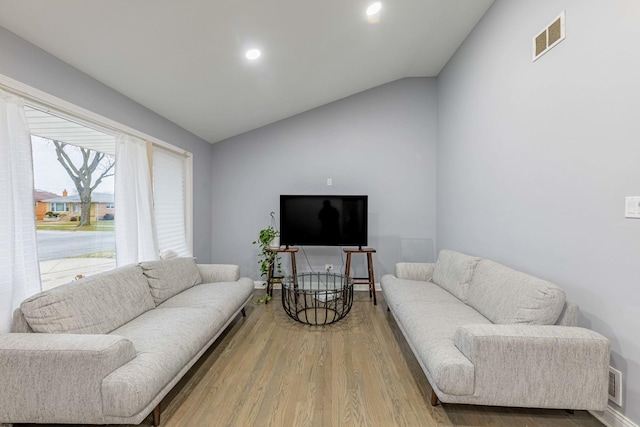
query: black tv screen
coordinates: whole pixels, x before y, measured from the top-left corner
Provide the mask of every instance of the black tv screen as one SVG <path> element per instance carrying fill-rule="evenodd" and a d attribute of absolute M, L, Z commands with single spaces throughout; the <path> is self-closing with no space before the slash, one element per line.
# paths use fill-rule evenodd
<path fill-rule="evenodd" d="M 338 246 L 366 246 L 368 230 L 367 218 L 368 214 L 368 195 L 280 195 L 280 244 L 288 246 L 297 245 Z"/>

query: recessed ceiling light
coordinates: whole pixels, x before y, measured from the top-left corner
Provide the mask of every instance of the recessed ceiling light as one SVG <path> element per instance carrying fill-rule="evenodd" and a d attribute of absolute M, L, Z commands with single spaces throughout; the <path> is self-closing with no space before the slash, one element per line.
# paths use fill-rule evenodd
<path fill-rule="evenodd" d="M 245 54 L 246 58 L 250 60 L 254 60 L 258 59 L 261 55 L 261 51 L 257 49 L 248 49 Z"/>
<path fill-rule="evenodd" d="M 382 5 L 382 3 L 380 2 L 375 2 L 368 6 L 366 13 L 369 16 L 375 15 L 379 13 L 381 9 Z"/>

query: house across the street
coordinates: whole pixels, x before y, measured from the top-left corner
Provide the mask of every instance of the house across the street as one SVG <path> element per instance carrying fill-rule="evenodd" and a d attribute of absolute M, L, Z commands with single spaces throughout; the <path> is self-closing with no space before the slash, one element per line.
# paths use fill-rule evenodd
<path fill-rule="evenodd" d="M 43 220 L 49 210 L 49 204 L 43 200 L 60 197 L 59 195 L 45 190 L 39 190 L 34 190 L 35 212 L 36 220 Z"/>
<path fill-rule="evenodd" d="M 39 202 L 46 205 L 46 212 L 52 212 L 61 216 L 76 217 L 80 217 L 82 204 L 78 194 L 68 195 L 67 190 L 63 190 L 63 195 L 44 199 Z M 91 198 L 90 220 L 114 219 L 115 214 L 114 195 L 110 193 L 103 193 L 93 192 Z M 38 213 L 36 209 L 36 218 L 41 219 Z"/>

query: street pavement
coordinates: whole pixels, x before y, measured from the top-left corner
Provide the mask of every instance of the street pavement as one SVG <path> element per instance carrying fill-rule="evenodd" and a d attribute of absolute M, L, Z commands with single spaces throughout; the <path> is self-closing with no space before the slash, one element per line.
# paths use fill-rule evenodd
<path fill-rule="evenodd" d="M 39 258 L 42 261 L 80 256 L 94 253 L 115 250 L 115 231 L 71 231 L 49 230 L 37 230 L 37 238 Z"/>

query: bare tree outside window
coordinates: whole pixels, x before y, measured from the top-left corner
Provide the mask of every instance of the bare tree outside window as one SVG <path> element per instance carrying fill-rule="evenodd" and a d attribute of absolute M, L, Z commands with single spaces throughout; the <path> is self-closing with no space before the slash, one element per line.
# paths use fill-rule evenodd
<path fill-rule="evenodd" d="M 92 193 L 106 177 L 112 176 L 115 163 L 115 158 L 107 154 L 85 148 L 70 145 L 64 142 L 53 140 L 56 152 L 58 162 L 62 165 L 74 184 L 78 193 L 81 203 L 81 213 L 78 227 L 91 225 L 91 199 Z M 74 162 L 69 155 L 68 150 L 79 150 L 82 160 Z"/>

